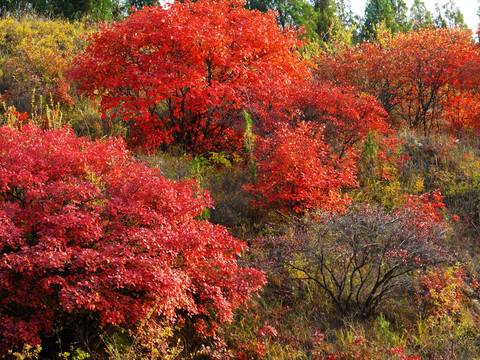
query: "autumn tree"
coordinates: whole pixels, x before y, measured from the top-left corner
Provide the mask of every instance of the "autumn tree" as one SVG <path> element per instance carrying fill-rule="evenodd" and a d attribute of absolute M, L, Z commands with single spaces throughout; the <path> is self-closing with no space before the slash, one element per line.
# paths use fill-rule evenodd
<path fill-rule="evenodd" d="M 35 345 L 52 337 L 60 337 L 65 328 L 93 332 L 98 341 L 101 325 L 104 333 L 119 326 L 136 328 L 148 315 L 163 326 L 187 327 L 193 344 L 193 334 L 214 335 L 220 324 L 231 320 L 235 309 L 249 298 L 263 282 L 263 274 L 253 269 L 240 268 L 235 257 L 246 249 L 245 244 L 229 235 L 225 228 L 200 220 L 202 212 L 212 204 L 209 195 L 193 181 L 173 182 L 161 176 L 157 170 L 135 161 L 120 140 L 112 139 L 102 142 L 92 142 L 76 137 L 68 130 L 40 130 L 30 125 L 20 130 L 4 127 L 0 128 L 0 336 L 1 353 L 26 343 Z"/>
<path fill-rule="evenodd" d="M 396 63 L 397 66 L 404 66 L 397 80 L 402 82 L 402 86 L 397 114 L 408 123 L 411 128 L 420 128 L 426 133 L 431 129 L 439 125 L 438 121 L 442 116 L 442 99 L 449 96 L 449 91 L 459 86 L 459 73 L 464 65 L 476 56 L 476 49 L 471 40 L 471 32 L 452 29 L 440 29 L 436 30 L 422 30 L 400 35 L 391 40 L 392 60 L 396 58 L 410 59 L 406 62 Z"/>
<path fill-rule="evenodd" d="M 283 31 L 278 28 L 274 13 L 269 12 L 265 14 L 243 8 L 244 1 L 201 0 L 196 2 L 176 2 L 167 7 L 146 7 L 133 13 L 123 21 L 108 25 L 102 25 L 100 31 L 90 36 L 88 48 L 75 61 L 70 77 L 78 82 L 80 92 L 88 96 L 101 98 L 105 116 L 120 114 L 130 125 L 129 141 L 133 144 L 152 148 L 178 145 L 189 151 L 199 152 L 228 147 L 233 148 L 241 144 L 240 130 L 243 123 L 242 109 L 248 110 L 257 120 L 257 126 L 261 127 L 266 119 L 254 116 L 259 109 L 267 110 L 279 107 L 287 93 L 291 91 L 291 83 L 309 76 L 309 70 L 296 50 L 301 44 L 296 32 L 288 30 Z"/>
<path fill-rule="evenodd" d="M 348 84 L 356 86 L 365 92 L 375 96 L 382 104 L 390 116 L 391 121 L 398 124 L 405 123 L 411 128 L 416 128 L 426 133 L 443 126 L 445 110 L 455 89 L 464 89 L 465 69 L 472 64 L 477 62 L 477 49 L 472 40 L 470 31 L 457 29 L 436 29 L 428 28 L 384 38 L 380 42 L 374 43 L 366 42 L 353 48 L 335 54 L 322 56 L 318 61 L 319 66 L 318 75 L 324 79 L 329 79 L 339 84 Z"/>

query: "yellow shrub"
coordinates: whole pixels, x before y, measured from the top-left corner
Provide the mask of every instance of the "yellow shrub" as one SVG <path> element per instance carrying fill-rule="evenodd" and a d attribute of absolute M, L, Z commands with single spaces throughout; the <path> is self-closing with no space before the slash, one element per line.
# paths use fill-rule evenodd
<path fill-rule="evenodd" d="M 64 81 L 64 74 L 75 53 L 84 48 L 85 40 L 80 37 L 88 30 L 84 24 L 79 22 L 72 23 L 59 20 L 45 20 L 35 17 L 25 17 L 20 19 L 6 18 L 0 20 L 0 94 L 4 94 L 5 100 L 15 106 L 17 110 L 21 112 L 25 111 L 32 112 L 32 108 L 37 105 L 42 95 L 44 103 L 57 102 L 71 105 L 72 101 L 67 92 L 69 87 Z"/>

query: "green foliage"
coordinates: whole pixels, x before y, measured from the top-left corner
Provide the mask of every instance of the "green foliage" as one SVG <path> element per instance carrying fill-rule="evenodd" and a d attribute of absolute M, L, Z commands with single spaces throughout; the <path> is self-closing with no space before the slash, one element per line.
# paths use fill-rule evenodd
<path fill-rule="evenodd" d="M 254 156 L 254 146 L 255 136 L 253 133 L 253 129 L 252 127 L 253 123 L 250 115 L 244 110 L 243 113 L 245 120 L 244 127 L 243 125 L 244 134 L 243 138 L 244 142 L 244 147 L 247 154 L 250 167 L 250 173 L 252 180 L 256 177 L 256 166 Z"/>
<path fill-rule="evenodd" d="M 436 3 L 435 7 L 436 12 L 434 20 L 435 26 L 438 28 L 444 28 L 448 27 L 453 28 L 457 26 L 461 29 L 466 29 L 468 28 L 464 21 L 464 17 L 462 13 L 456 4 L 454 0 L 449 0 L 442 5 L 441 7 L 439 3 Z"/>
<path fill-rule="evenodd" d="M 185 347 L 180 338 L 175 336 L 175 331 L 179 330 L 177 326 L 156 321 L 153 317 L 156 305 L 154 307 L 140 323 L 134 331 L 121 328 L 116 329 L 113 333 L 109 335 L 105 334 L 102 338 L 106 345 L 107 352 L 110 360 L 127 360 L 154 359 L 161 358 L 167 360 L 177 359 Z"/>
<path fill-rule="evenodd" d="M 144 161 L 148 162 L 150 166 L 160 168 L 163 175 L 173 180 L 190 179 L 196 179 L 202 187 L 210 192 L 215 204 L 214 208 L 204 213 L 213 223 L 225 225 L 236 235 L 242 238 L 256 237 L 263 229 L 266 219 L 262 219 L 260 214 L 253 214 L 251 204 L 251 197 L 247 191 L 243 189 L 243 185 L 251 180 L 248 161 L 235 154 L 212 152 L 205 156 L 194 156 L 184 153 L 179 149 L 172 149 L 168 152 L 159 152 L 154 155 L 137 155 Z"/>
<path fill-rule="evenodd" d="M 373 37 L 375 33 L 374 28 L 384 21 L 386 27 L 391 34 L 394 34 L 398 32 L 404 32 L 410 29 L 410 24 L 407 18 L 407 8 L 405 2 L 402 0 L 369 0 L 365 9 L 365 16 L 361 35 L 362 39 L 367 40 Z"/>
<path fill-rule="evenodd" d="M 419 317 L 416 324 L 416 332 L 410 335 L 411 342 L 414 347 L 420 349 L 419 354 L 424 358 L 438 358 L 445 359 L 457 357 L 464 359 L 477 359 L 480 353 L 480 346 L 478 345 L 480 340 L 480 335 L 478 331 L 478 321 L 468 308 L 464 307 L 458 317 L 446 316 L 427 318 L 423 318 Z"/>
<path fill-rule="evenodd" d="M 159 2 L 156 0 L 126 0 L 126 7 L 128 7 L 130 9 L 132 7 L 139 9 L 145 6 L 151 6 Z"/>
<path fill-rule="evenodd" d="M 361 155 L 358 161 L 360 186 L 358 191 L 354 192 L 358 201 L 373 201 L 386 207 L 391 208 L 400 203 L 403 194 L 399 177 L 399 169 L 407 158 L 401 155 L 401 143 L 394 135 L 384 136 L 373 131 L 363 140 L 363 147 Z"/>
<path fill-rule="evenodd" d="M 376 321 L 376 326 L 375 330 L 378 341 L 383 344 L 389 345 L 389 347 L 406 347 L 406 342 L 405 338 L 403 334 L 399 334 L 396 332 L 392 331 L 390 322 L 386 320 L 386 318 L 382 312 L 378 317 Z"/>
<path fill-rule="evenodd" d="M 309 40 L 323 44 L 328 44 L 339 39 L 338 35 L 348 30 L 354 24 L 353 14 L 348 4 L 343 0 L 317 0 L 313 1 L 299 0 L 248 0 L 246 7 L 252 10 L 258 10 L 264 12 L 271 10 L 276 11 L 278 15 L 277 18 L 278 23 L 281 28 L 294 27 L 305 27 L 305 35 Z"/>
<path fill-rule="evenodd" d="M 411 133 L 400 135 L 404 140 L 404 144 L 401 150 L 402 155 L 406 156 L 409 160 L 403 163 L 399 178 L 403 191 L 407 193 L 416 193 L 420 191 L 429 191 L 440 188 L 444 196 L 444 200 L 449 212 L 458 215 L 462 221 L 457 225 L 459 236 L 464 237 L 458 245 L 461 249 L 468 243 L 467 239 L 476 237 L 479 230 L 480 220 L 479 216 L 480 194 L 480 158 L 476 141 L 463 140 L 444 136 L 428 137 L 419 137 Z M 472 254 L 476 252 L 476 245 L 470 248 L 469 244 L 468 249 Z"/>
<path fill-rule="evenodd" d="M 311 39 L 315 38 L 319 35 L 316 33 L 317 21 L 317 14 L 311 3 L 304 0 L 289 0 L 285 1 L 275 0 L 247 0 L 246 7 L 251 10 L 258 10 L 262 12 L 272 11 L 276 11 L 278 15 L 277 18 L 278 25 L 282 28 L 293 27 L 298 27 L 302 26 L 305 27 L 307 37 Z"/>
<path fill-rule="evenodd" d="M 313 5 L 315 10 L 317 14 L 316 28 L 316 32 L 319 38 L 323 41 L 328 41 L 331 35 L 331 30 L 335 20 L 336 14 L 336 3 L 332 0 L 315 0 Z"/>
<path fill-rule="evenodd" d="M 79 348 L 75 348 L 71 345 L 70 350 L 71 351 L 66 351 L 59 354 L 60 359 L 67 360 L 81 360 L 90 359 L 91 357 L 89 353 L 84 351 Z"/>
<path fill-rule="evenodd" d="M 119 0 L 23 0 L 19 1 L 9 0 L 5 0 L 0 3 L 0 16 L 15 16 L 22 15 L 33 12 L 36 14 L 48 17 L 59 17 L 71 20 L 78 20 L 85 17 L 89 17 L 94 21 L 99 21 L 110 20 L 120 14 L 121 8 Z"/>
<path fill-rule="evenodd" d="M 429 25 L 433 25 L 432 15 L 430 11 L 428 11 L 423 1 L 419 0 L 415 0 L 410 10 L 410 20 L 412 24 L 412 29 L 417 29 L 421 27 L 425 27 Z"/>
<path fill-rule="evenodd" d="M 451 166 L 432 166 L 432 173 L 436 186 L 443 187 L 449 209 L 460 216 L 467 225 L 477 233 L 480 223 L 479 213 L 480 197 L 480 158 L 474 149 L 465 144 L 456 144 L 450 148 L 449 155 Z"/>

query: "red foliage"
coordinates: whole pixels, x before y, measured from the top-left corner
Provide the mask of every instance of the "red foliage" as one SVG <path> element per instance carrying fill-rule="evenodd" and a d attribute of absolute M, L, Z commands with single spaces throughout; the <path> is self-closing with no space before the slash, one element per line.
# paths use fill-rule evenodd
<path fill-rule="evenodd" d="M 438 316 L 458 314 L 466 298 L 464 293 L 466 275 L 464 266 L 456 266 L 444 269 L 439 268 L 428 272 L 420 277 L 420 283 L 417 297 L 419 302 L 423 305 L 425 313 L 430 316 Z"/>
<path fill-rule="evenodd" d="M 54 103 L 59 104 L 70 106 L 72 106 L 75 102 L 73 98 L 67 93 L 70 89 L 70 84 L 62 80 L 63 81 L 59 81 L 52 87 L 51 92 Z"/>
<path fill-rule="evenodd" d="M 301 215 L 306 211 L 319 209 L 327 211 L 336 210 L 350 203 L 348 196 L 342 194 L 342 188 L 357 186 L 355 175 L 356 171 L 355 162 L 356 157 L 349 151 L 340 159 L 324 141 L 323 127 L 315 127 L 314 124 L 301 122 L 297 128 L 293 129 L 284 124 L 280 124 L 277 129 L 267 138 L 258 138 L 255 150 L 257 161 L 257 177 L 254 184 L 247 186 L 248 190 L 255 195 L 257 205 L 267 208 L 274 208 L 284 212 L 293 212 Z"/>
<path fill-rule="evenodd" d="M 6 107 L 4 112 L 0 114 L 0 119 L 2 119 L 4 123 L 6 123 L 15 126 L 21 126 L 29 122 L 29 116 L 27 112 L 20 113 L 13 107 Z M 2 97 L 0 95 L 0 101 L 2 101 Z"/>
<path fill-rule="evenodd" d="M 75 61 L 70 77 L 78 81 L 80 92 L 91 97 L 101 96 L 104 111 L 111 110 L 119 113 L 132 124 L 130 138 L 133 144 L 151 147 L 166 146 L 173 143 L 192 151 L 204 151 L 241 145 L 242 108 L 253 114 L 260 113 L 264 116 L 268 108 L 277 115 L 279 106 L 292 92 L 292 81 L 310 76 L 309 69 L 296 50 L 301 44 L 295 31 L 281 31 L 278 27 L 274 13 L 262 13 L 245 9 L 243 0 L 201 0 L 194 2 L 175 2 L 167 7 L 152 6 L 136 11 L 124 21 L 103 25 L 100 30 L 89 38 L 89 46 Z"/>
<path fill-rule="evenodd" d="M 464 88 L 467 68 L 478 62 L 478 56 L 476 46 L 472 40 L 470 31 L 455 29 L 436 29 L 428 28 L 409 32 L 405 34 L 399 33 L 395 37 L 383 39 L 377 43 L 365 43 L 332 55 L 325 55 L 318 59 L 319 67 L 318 74 L 320 78 L 332 80 L 337 83 L 357 86 L 363 91 L 377 97 L 394 121 L 402 121 L 412 128 L 417 128 L 427 132 L 436 127 L 441 126 L 445 108 L 449 105 L 447 100 L 453 90 Z"/>
<path fill-rule="evenodd" d="M 404 201 L 403 210 L 409 215 L 413 225 L 422 229 L 432 226 L 432 224 L 436 224 L 447 229 L 448 227 L 445 222 L 447 218 L 445 214 L 446 207 L 443 201 L 443 197 L 438 189 L 435 191 L 418 196 L 419 195 L 407 195 Z"/>
<path fill-rule="evenodd" d="M 477 135 L 480 131 L 480 104 L 478 96 L 474 93 L 465 91 L 466 92 L 458 92 L 457 96 L 452 96 L 448 99 L 448 103 L 444 105 L 446 109 L 445 114 L 445 119 L 449 125 L 453 134 L 461 135 L 466 132 L 473 131 Z"/>
<path fill-rule="evenodd" d="M 363 138 L 371 131 L 376 131 L 380 133 L 385 133 L 389 130 L 385 118 L 387 114 L 373 96 L 367 95 L 347 86 L 336 86 L 330 83 L 323 84 L 316 81 L 309 81 L 305 80 L 299 84 L 291 103 L 285 107 L 297 112 L 292 114 L 293 118 L 314 123 L 325 126 L 324 133 L 327 140 L 340 152 L 351 149 L 353 145 Z"/>
<path fill-rule="evenodd" d="M 233 310 L 247 299 L 264 281 L 263 274 L 255 269 L 239 269 L 235 256 L 245 250 L 245 244 L 229 235 L 225 228 L 197 219 L 205 208 L 212 205 L 210 197 L 194 181 L 174 182 L 159 175 L 158 171 L 134 160 L 120 140 L 111 139 L 104 142 L 92 142 L 76 137 L 68 130 L 43 131 L 30 125 L 20 131 L 7 127 L 0 128 L 0 298 L 0 349 L 4 351 L 23 342 L 36 343 L 49 333 L 61 314 L 97 317 L 102 324 L 133 324 L 155 308 L 155 315 L 166 321 L 174 321 L 178 312 L 188 316 L 203 336 L 212 333 L 220 323 L 231 320 Z"/>

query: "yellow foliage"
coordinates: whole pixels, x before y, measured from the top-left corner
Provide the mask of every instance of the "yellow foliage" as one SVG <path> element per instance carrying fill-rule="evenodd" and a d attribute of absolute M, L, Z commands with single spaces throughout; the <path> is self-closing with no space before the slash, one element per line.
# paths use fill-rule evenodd
<path fill-rule="evenodd" d="M 415 194 L 423 194 L 425 191 L 424 185 L 424 181 L 423 177 L 419 175 L 415 180 L 412 187 L 412 193 Z"/>
<path fill-rule="evenodd" d="M 8 352 L 11 357 L 17 360 L 38 359 L 40 353 L 42 349 L 40 345 L 33 347 L 34 346 L 28 344 L 24 344 L 24 346 L 21 352 L 15 352 L 11 350 L 9 351 Z"/>
<path fill-rule="evenodd" d="M 375 200 L 382 204 L 388 208 L 391 208 L 396 206 L 402 198 L 401 191 L 401 185 L 398 179 L 394 179 L 388 180 L 376 181 L 375 194 Z"/>
<path fill-rule="evenodd" d="M 381 21 L 381 22 L 374 26 L 372 37 L 382 45 L 386 43 L 389 39 L 391 39 L 393 35 L 387 25 L 385 21 Z"/>
<path fill-rule="evenodd" d="M 38 18 L 25 17 L 17 20 L 9 17 L 0 20 L 0 66 L 7 70 L 17 81 L 33 80 L 36 84 L 49 83 L 63 78 L 63 74 L 74 53 L 82 49 L 85 41 L 80 38 L 87 30 L 83 24 L 79 22 L 72 23 L 59 20 L 45 20 Z"/>

